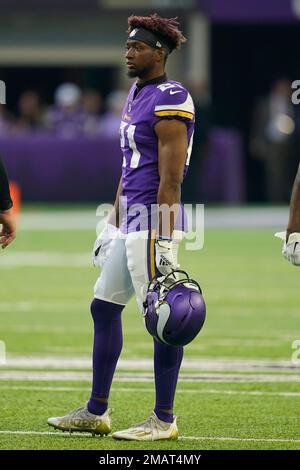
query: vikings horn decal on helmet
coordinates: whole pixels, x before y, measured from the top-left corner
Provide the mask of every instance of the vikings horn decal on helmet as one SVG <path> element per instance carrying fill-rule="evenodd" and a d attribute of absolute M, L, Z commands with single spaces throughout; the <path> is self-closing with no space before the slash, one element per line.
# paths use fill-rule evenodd
<path fill-rule="evenodd" d="M 201 289 L 199 285 L 195 280 L 191 279 L 185 271 L 179 270 L 175 270 L 167 276 L 157 278 L 155 277 L 149 284 L 144 306 L 145 325 L 149 333 L 161 343 L 176 346 L 183 346 L 189 343 L 194 339 L 201 329 L 204 323 L 206 314 L 206 308 Z"/>

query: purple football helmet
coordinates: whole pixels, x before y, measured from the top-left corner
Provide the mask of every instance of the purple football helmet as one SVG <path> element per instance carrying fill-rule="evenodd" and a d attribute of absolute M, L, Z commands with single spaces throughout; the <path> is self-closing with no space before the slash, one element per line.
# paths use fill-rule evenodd
<path fill-rule="evenodd" d="M 191 279 L 185 271 L 179 270 L 175 270 L 167 276 L 158 278 L 156 276 L 149 284 L 144 306 L 145 325 L 148 331 L 155 339 L 164 344 L 175 346 L 183 346 L 189 343 L 194 339 L 201 329 L 204 323 L 206 314 L 206 308 L 201 289 L 199 285 L 195 280 Z"/>

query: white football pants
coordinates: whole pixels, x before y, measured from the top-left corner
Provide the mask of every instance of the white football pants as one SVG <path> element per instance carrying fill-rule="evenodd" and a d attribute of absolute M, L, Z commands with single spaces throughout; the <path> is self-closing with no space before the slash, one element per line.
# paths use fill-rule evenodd
<path fill-rule="evenodd" d="M 157 272 L 155 261 L 155 230 L 149 230 L 124 234 L 119 231 L 116 238 L 111 241 L 108 257 L 104 264 L 100 275 L 94 287 L 94 297 L 98 299 L 122 305 L 126 305 L 134 294 L 141 312 L 143 311 L 143 302 L 146 296 L 148 284 L 153 278 Z M 183 232 L 179 231 L 174 231 L 173 242 L 173 253 L 175 262 L 177 263 L 178 250 L 179 244 L 183 237 Z"/>

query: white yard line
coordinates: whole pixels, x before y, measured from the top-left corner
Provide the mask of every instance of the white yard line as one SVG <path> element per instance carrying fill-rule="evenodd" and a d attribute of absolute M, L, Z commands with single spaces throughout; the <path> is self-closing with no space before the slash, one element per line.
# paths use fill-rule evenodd
<path fill-rule="evenodd" d="M 68 325 L 68 327 L 56 325 L 52 326 L 38 325 L 39 324 L 30 325 L 32 324 L 25 325 L 19 324 L 17 325 L 13 325 L 5 327 L 5 331 L 15 333 L 13 332 L 20 333 L 57 333 L 66 334 L 70 332 L 75 333 L 90 333 L 91 329 L 87 327 L 81 326 Z M 61 311 L 65 310 L 62 306 Z M 51 310 L 51 306 L 47 311 Z"/>
<path fill-rule="evenodd" d="M 300 439 L 278 438 L 247 438 L 225 437 L 218 437 L 208 436 L 210 437 L 202 436 L 180 436 L 179 439 L 184 440 L 195 440 L 206 441 L 204 440 L 213 441 L 226 441 L 249 442 L 265 442 L 300 443 Z M 28 435 L 37 436 L 54 437 L 73 438 L 84 437 L 88 437 L 92 438 L 90 433 L 73 433 L 71 434 L 67 432 L 66 433 L 58 432 L 52 431 L 54 432 L 30 431 L 21 431 L 1 430 L 0 435 Z"/>
<path fill-rule="evenodd" d="M 211 208 L 207 206 L 204 208 L 205 228 L 230 228 L 234 227 L 239 228 L 276 227 L 286 227 L 288 215 L 288 207 L 266 207 L 262 206 L 256 207 L 237 207 Z M 89 209 L 48 211 L 44 212 L 41 207 L 40 212 L 32 211 L 21 212 L 20 222 L 19 224 L 20 230 L 45 230 L 49 231 L 66 230 L 95 230 L 97 223 L 101 220 L 96 215 L 97 203 L 93 209 Z"/>
<path fill-rule="evenodd" d="M 66 308 L 73 309 L 76 307 L 87 307 L 87 302 L 83 299 L 66 298 L 57 300 L 49 299 L 43 300 L 39 299 L 27 301 L 5 301 L 1 299 L 0 308 L 0 312 L 11 311 L 15 312 L 24 311 L 30 311 L 35 309 L 56 310 L 65 310 Z M 47 328 L 48 324 L 43 324 L 43 328 Z M 9 325 L 12 328 L 15 325 Z M 8 325 L 5 325 L 6 328 Z"/>
<path fill-rule="evenodd" d="M 198 440 L 203 441 L 207 440 L 212 441 L 227 441 L 248 442 L 280 442 L 285 443 L 283 442 L 296 443 L 300 443 L 300 439 L 296 439 L 274 438 L 245 438 L 223 437 L 216 437 L 184 436 L 180 436 L 179 439 L 190 440 Z"/>
<path fill-rule="evenodd" d="M 66 210 L 50 211 L 43 212 L 41 207 L 40 212 L 32 211 L 21 212 L 19 224 L 20 230 L 45 230 L 49 231 L 70 230 L 88 230 L 96 232 L 96 226 L 100 219 L 96 215 L 97 203 L 93 211 L 93 209 Z"/>
<path fill-rule="evenodd" d="M 256 383 L 260 382 L 273 383 L 285 383 L 300 382 L 300 376 L 291 374 L 287 375 L 277 374 L 236 374 L 232 373 L 226 374 L 202 373 L 204 374 L 180 374 L 179 381 L 187 382 L 212 382 L 225 383 L 229 382 L 248 383 Z M 54 382 L 61 381 L 73 381 L 80 382 L 85 381 L 90 382 L 92 377 L 91 372 L 84 372 L 54 371 L 50 372 L 44 371 L 10 371 L 0 370 L 0 380 L 21 381 L 50 381 Z M 118 372 L 113 380 L 116 382 L 154 382 L 154 378 L 151 372 L 145 373 L 141 372 L 123 373 Z"/>
<path fill-rule="evenodd" d="M 6 253 L 1 255 L 1 264 L 0 268 L 24 266 L 35 267 L 45 266 L 54 267 L 86 267 L 92 269 L 91 253 L 76 253 L 54 252 L 49 252 L 27 251 L 25 252 L 19 251 L 14 253 Z"/>
<path fill-rule="evenodd" d="M 261 360 L 237 358 L 208 358 L 184 358 L 181 370 L 208 371 L 218 371 L 222 372 L 226 371 L 245 372 L 292 372 L 299 373 L 300 368 L 292 365 L 290 361 L 266 359 Z M 53 368 L 58 369 L 91 369 L 91 356 L 79 356 L 75 357 L 57 356 L 36 356 L 32 355 L 24 356 L 18 356 L 8 355 L 6 359 L 6 364 L 1 370 L 8 368 L 37 369 L 49 369 Z M 119 359 L 118 364 L 119 369 L 152 371 L 153 367 L 153 359 Z"/>
<path fill-rule="evenodd" d="M 258 396 L 266 396 L 289 397 L 293 398 L 296 397 L 300 397 L 300 392 L 272 392 L 256 390 L 247 391 L 229 390 L 203 389 L 202 390 L 196 389 L 182 389 L 178 388 L 176 392 L 178 394 L 192 394 L 215 395 L 213 394 L 222 395 L 235 395 Z M 0 390 L 18 391 L 57 392 L 85 392 L 89 391 L 89 387 L 81 387 L 73 386 L 75 387 L 31 386 L 17 386 L 13 385 L 7 386 L 0 385 Z M 154 393 L 154 388 L 149 388 L 139 387 L 135 388 L 127 387 L 119 387 L 115 388 L 113 386 L 111 390 L 114 394 L 115 392 L 130 393 Z"/>

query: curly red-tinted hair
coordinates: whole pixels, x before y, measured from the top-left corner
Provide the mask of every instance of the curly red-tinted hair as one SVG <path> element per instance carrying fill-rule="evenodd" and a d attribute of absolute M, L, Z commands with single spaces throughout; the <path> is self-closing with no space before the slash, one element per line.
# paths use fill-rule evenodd
<path fill-rule="evenodd" d="M 180 25 L 176 18 L 162 18 L 156 13 L 147 16 L 141 16 L 131 15 L 128 19 L 128 23 L 129 27 L 127 31 L 129 33 L 138 26 L 146 28 L 152 32 L 160 35 L 167 40 L 169 45 L 170 43 L 171 49 L 179 49 L 183 43 L 187 40 L 179 29 Z"/>

